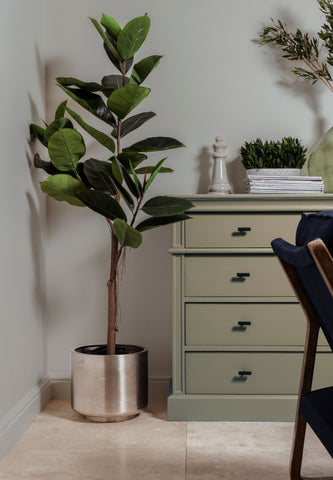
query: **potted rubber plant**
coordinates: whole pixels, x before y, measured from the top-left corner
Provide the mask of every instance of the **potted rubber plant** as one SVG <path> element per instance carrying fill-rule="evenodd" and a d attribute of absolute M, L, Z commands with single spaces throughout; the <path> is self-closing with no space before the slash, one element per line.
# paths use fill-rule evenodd
<path fill-rule="evenodd" d="M 163 136 L 146 138 L 133 144 L 127 139 L 133 131 L 155 116 L 152 111 L 130 114 L 149 94 L 151 90 L 142 84 L 159 63 L 162 56 L 152 55 L 135 62 L 134 57 L 146 39 L 150 26 L 150 20 L 147 14 L 130 20 L 122 29 L 114 18 L 103 14 L 100 21 L 90 19 L 101 37 L 104 49 L 115 70 L 114 74 L 104 76 L 100 82 L 91 81 L 85 82 L 73 77 L 57 77 L 57 84 L 70 99 L 106 125 L 106 131 L 94 128 L 64 101 L 58 107 L 53 121 L 44 127 L 34 124 L 29 125 L 31 133 L 47 148 L 49 160 L 45 160 L 36 152 L 34 159 L 35 167 L 43 169 L 50 176 L 40 183 L 42 191 L 54 199 L 79 207 L 87 207 L 105 219 L 110 230 L 111 242 L 110 276 L 107 283 L 108 291 L 108 321 L 107 338 L 105 344 L 79 347 L 72 352 L 72 406 L 78 413 L 94 421 L 116 421 L 134 417 L 147 406 L 147 350 L 142 347 L 116 344 L 118 297 L 117 293 L 119 265 L 126 248 L 138 248 L 142 242 L 142 234 L 146 230 L 188 219 L 186 212 L 193 206 L 188 200 L 171 196 L 157 196 L 147 199 L 148 189 L 158 174 L 173 172 L 164 166 L 165 157 L 152 165 L 146 162 L 148 153 L 183 147 L 181 142 L 173 138 Z M 84 136 L 76 129 L 77 125 L 104 148 L 104 159 L 87 158 Z"/>

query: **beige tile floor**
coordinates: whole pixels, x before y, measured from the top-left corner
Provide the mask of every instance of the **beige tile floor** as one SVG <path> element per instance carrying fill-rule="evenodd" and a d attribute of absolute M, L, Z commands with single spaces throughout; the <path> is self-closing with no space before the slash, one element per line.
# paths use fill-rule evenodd
<path fill-rule="evenodd" d="M 154 401 L 146 412 L 134 419 L 126 422 L 109 424 L 99 424 L 89 423 L 72 411 L 67 400 L 52 400 L 23 436 L 0 463 L 0 479 L 5 480 L 79 480 L 197 480 L 201 479 L 208 480 L 288 480 L 289 454 L 293 423 L 249 422 L 167 422 L 166 417 L 166 401 Z M 307 477 L 333 479 L 333 461 L 319 443 L 313 433 L 308 431 L 303 474 Z"/>

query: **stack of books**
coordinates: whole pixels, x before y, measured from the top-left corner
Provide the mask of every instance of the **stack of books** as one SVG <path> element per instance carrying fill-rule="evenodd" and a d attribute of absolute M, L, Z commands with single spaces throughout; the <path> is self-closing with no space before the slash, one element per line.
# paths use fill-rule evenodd
<path fill-rule="evenodd" d="M 312 176 L 276 176 L 248 175 L 247 179 L 245 180 L 247 193 L 256 194 L 267 194 L 271 193 L 280 194 L 324 194 L 324 185 L 322 177 Z"/>

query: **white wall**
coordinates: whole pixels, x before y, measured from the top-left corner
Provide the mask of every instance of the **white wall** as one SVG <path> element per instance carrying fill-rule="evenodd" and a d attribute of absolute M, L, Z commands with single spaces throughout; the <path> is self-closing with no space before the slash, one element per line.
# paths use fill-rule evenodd
<path fill-rule="evenodd" d="M 0 437 L 9 420 L 8 414 L 27 396 L 38 390 L 40 384 L 46 376 L 46 370 L 44 346 L 44 291 L 45 285 L 43 251 L 43 237 L 44 233 L 42 204 L 46 201 L 40 198 L 35 172 L 31 166 L 32 152 L 29 143 L 29 122 L 44 113 L 44 71 L 42 66 L 44 53 L 44 34 L 43 19 L 45 15 L 43 0 L 6 0 L 1 3 L 0 32 L 1 85 L 0 93 L 1 101 L 0 131 L 1 147 L 0 204 L 1 234 L 0 265 L 0 285 L 1 307 L 0 334 Z"/>
<path fill-rule="evenodd" d="M 151 32 L 139 58 L 152 54 L 165 54 L 162 63 L 145 82 L 153 91 L 142 108 L 155 111 L 159 115 L 130 137 L 129 141 L 160 134 L 174 136 L 185 143 L 188 148 L 169 152 L 169 164 L 177 172 L 171 176 L 163 176 L 156 183 L 152 193 L 206 193 L 210 177 L 209 151 L 216 135 L 222 135 L 228 147 L 230 177 L 236 192 L 240 191 L 244 172 L 239 160 L 239 149 L 244 141 L 257 138 L 276 139 L 286 136 L 300 137 L 307 146 L 311 146 L 321 132 L 331 124 L 332 100 L 322 86 L 306 88 L 286 70 L 267 47 L 260 47 L 252 42 L 261 26 L 273 16 L 316 32 L 321 20 L 316 0 L 206 0 L 175 0 L 163 1 L 151 0 L 112 2 L 108 0 L 59 0 L 47 3 L 47 105 L 49 119 L 64 96 L 54 83 L 55 76 L 74 76 L 83 80 L 98 80 L 113 69 L 103 51 L 99 37 L 88 19 L 89 15 L 99 19 L 103 12 L 115 17 L 122 25 L 135 16 L 148 13 L 152 21 Z M 69 376 L 69 349 L 83 343 L 103 342 L 105 335 L 106 305 L 106 283 L 108 271 L 109 249 L 107 228 L 103 219 L 87 210 L 68 206 L 48 200 L 47 284 L 48 288 L 48 337 L 47 344 L 49 372 L 53 377 Z M 126 273 L 121 289 L 122 307 L 122 322 L 118 341 L 146 345 L 150 352 L 150 375 L 155 376 L 169 376 L 171 371 L 171 261 L 168 251 L 171 240 L 171 227 L 145 233 L 144 243 L 140 250 L 127 252 Z"/>

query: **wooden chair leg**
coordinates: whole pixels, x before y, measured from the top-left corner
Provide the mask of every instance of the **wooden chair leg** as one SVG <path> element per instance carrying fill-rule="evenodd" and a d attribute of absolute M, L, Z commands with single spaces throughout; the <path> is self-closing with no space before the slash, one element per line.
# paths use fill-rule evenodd
<path fill-rule="evenodd" d="M 293 443 L 291 452 L 290 465 L 290 470 L 289 468 L 290 476 L 290 480 L 302 480 L 301 471 L 303 452 L 305 436 L 306 428 L 306 422 L 302 416 L 298 413 L 297 413 L 295 421 Z"/>

